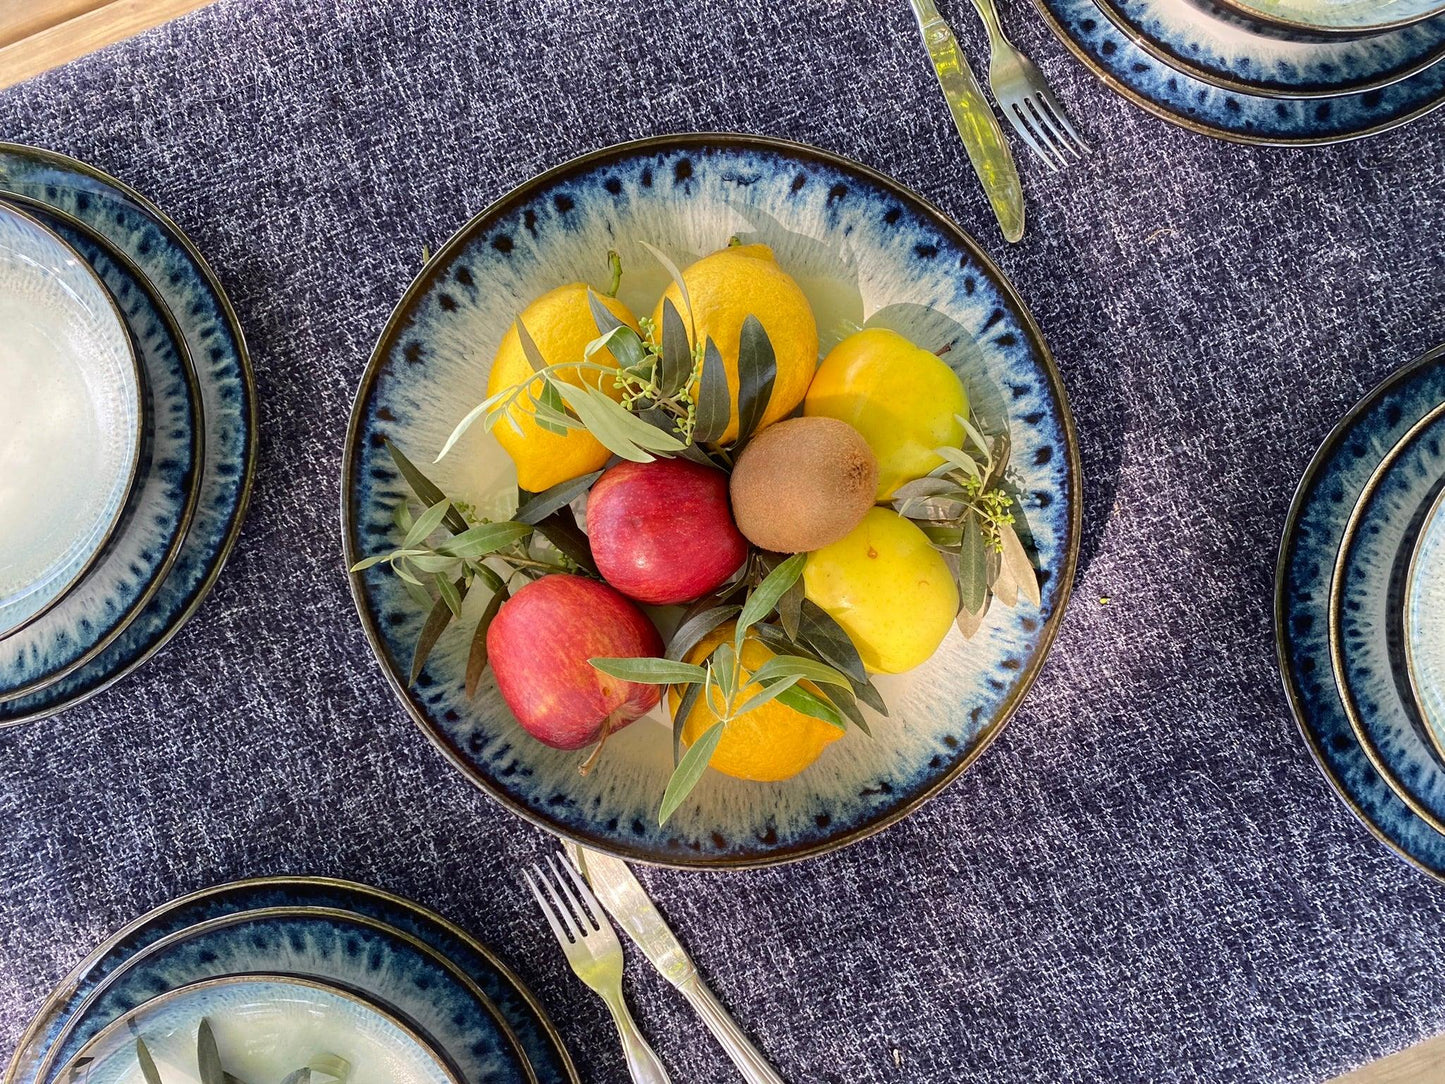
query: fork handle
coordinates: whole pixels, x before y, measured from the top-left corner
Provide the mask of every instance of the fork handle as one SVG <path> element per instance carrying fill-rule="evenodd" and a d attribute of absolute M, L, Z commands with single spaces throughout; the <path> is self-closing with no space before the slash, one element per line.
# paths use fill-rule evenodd
<path fill-rule="evenodd" d="M 983 23 L 990 39 L 991 49 L 1001 44 L 1007 47 L 1012 48 L 1002 28 L 995 0 L 973 0 L 973 4 Z"/>
<path fill-rule="evenodd" d="M 677 986 L 729 1056 L 747 1084 L 783 1084 L 782 1080 L 751 1042 L 713 994 L 695 973 Z"/>
<path fill-rule="evenodd" d="M 671 1084 L 670 1078 L 661 1061 L 642 1035 L 631 1015 L 625 1001 L 619 991 L 618 996 L 606 998 L 606 1002 L 619 1033 L 626 1061 L 634 1084 Z"/>

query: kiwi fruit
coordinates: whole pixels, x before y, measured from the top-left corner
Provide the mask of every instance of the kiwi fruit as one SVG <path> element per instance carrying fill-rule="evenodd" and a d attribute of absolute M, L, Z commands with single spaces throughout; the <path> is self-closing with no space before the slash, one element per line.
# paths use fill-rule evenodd
<path fill-rule="evenodd" d="M 765 550 L 790 553 L 810 552 L 844 538 L 860 521 L 874 503 L 878 472 L 877 460 L 859 431 L 842 420 L 820 416 L 785 419 L 761 431 L 747 444 L 735 464 L 729 485 L 733 512 L 739 530 L 752 543 Z"/>

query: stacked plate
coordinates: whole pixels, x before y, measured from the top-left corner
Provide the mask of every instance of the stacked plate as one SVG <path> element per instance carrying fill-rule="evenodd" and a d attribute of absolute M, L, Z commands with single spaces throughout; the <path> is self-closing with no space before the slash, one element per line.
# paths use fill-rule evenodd
<path fill-rule="evenodd" d="M 255 449 L 255 394 L 247 354 L 235 315 L 212 271 L 182 232 L 146 199 L 89 166 L 50 152 L 0 142 L 0 327 L 0 513 L 8 528 L 0 542 L 0 726 L 52 714 L 103 689 L 153 655 L 193 613 L 217 576 L 239 530 L 249 495 Z"/>
<path fill-rule="evenodd" d="M 1445 349 L 1443 345 L 1393 375 L 1352 410 L 1316 453 L 1294 498 L 1282 544 L 1276 592 L 1276 632 L 1286 689 L 1307 742 L 1336 790 L 1377 836 L 1425 871 L 1445 879 Z"/>
<path fill-rule="evenodd" d="M 212 1077 L 201 1067 L 211 1054 L 229 1078 L 249 1084 L 272 1084 L 289 1078 L 369 1084 L 563 1084 L 579 1080 L 569 1055 L 537 1000 L 510 970 L 461 929 L 413 903 L 363 885 L 316 878 L 273 878 L 232 883 L 178 899 L 135 921 L 102 944 L 63 981 L 28 1027 L 2 1084 L 47 1084 L 84 1079 L 96 1084 L 144 1084 L 149 1059 L 163 1084 L 191 1084 Z"/>
<path fill-rule="evenodd" d="M 1062 41 L 1108 84 L 1147 109 L 1187 128 L 1235 141 L 1280 144 L 1331 143 L 1384 131 L 1422 115 L 1445 100 L 1445 0 L 1034 0 Z"/>

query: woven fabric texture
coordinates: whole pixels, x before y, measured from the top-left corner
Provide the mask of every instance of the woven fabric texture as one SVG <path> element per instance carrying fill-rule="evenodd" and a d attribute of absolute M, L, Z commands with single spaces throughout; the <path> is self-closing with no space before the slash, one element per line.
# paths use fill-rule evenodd
<path fill-rule="evenodd" d="M 1059 359 L 1079 423 L 1086 486 L 1083 568 L 1052 659 L 1011 727 L 966 776 L 918 814 L 874 839 L 808 863 L 747 874 L 641 874 L 717 991 L 790 1081 L 1317 1081 L 1445 1029 L 1445 889 L 1381 847 L 1334 796 L 1298 736 L 1278 680 L 1270 613 L 1277 542 L 1297 477 L 1328 428 L 1370 385 L 1445 336 L 1445 110 L 1383 137 L 1321 149 L 1242 148 L 1177 129 L 1121 100 L 1071 58 L 1021 0 L 1004 14 L 1098 149 L 1059 175 L 1022 156 L 1031 228 L 1018 247 L 1000 241 L 902 3 L 740 0 L 221 0 L 215 6 L 0 94 L 0 134 L 87 159 L 152 196 L 206 252 L 236 304 L 253 353 L 261 405 L 260 466 L 248 523 L 216 591 L 166 651 L 126 681 L 61 717 L 0 733 L 0 1047 L 7 1052 L 55 981 L 110 930 L 178 893 L 249 874 L 300 872 L 354 877 L 416 898 L 483 935 L 542 996 L 590 1082 L 627 1079 L 602 1006 L 574 980 L 513 875 L 547 840 L 471 787 L 423 738 L 388 691 L 356 619 L 341 562 L 338 478 L 347 409 L 372 342 L 423 256 L 496 195 L 567 157 L 630 137 L 681 130 L 744 130 L 808 141 L 888 172 L 941 206 L 981 239 L 1031 305 Z M 643 1026 L 681 1082 L 736 1079 L 679 997 L 633 958 L 630 991 Z M 966 4 L 946 8 L 980 71 L 984 41 Z"/>

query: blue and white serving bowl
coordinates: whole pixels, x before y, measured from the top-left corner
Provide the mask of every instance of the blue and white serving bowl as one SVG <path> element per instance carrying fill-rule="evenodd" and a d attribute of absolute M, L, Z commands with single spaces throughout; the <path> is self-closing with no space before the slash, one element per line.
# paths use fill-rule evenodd
<path fill-rule="evenodd" d="M 1397 371 L 1356 405 L 1326 438 L 1307 468 L 1294 497 L 1283 532 L 1276 579 L 1275 610 L 1276 643 L 1284 687 L 1304 740 L 1322 771 L 1342 799 L 1371 832 L 1407 860 L 1429 874 L 1445 880 L 1445 837 L 1406 803 L 1372 761 L 1351 725 L 1332 661 L 1330 611 L 1333 579 L 1344 536 L 1362 494 L 1391 449 L 1445 402 L 1445 349 L 1443 345 Z"/>
<path fill-rule="evenodd" d="M 489 361 L 515 314 L 544 291 L 575 280 L 605 286 L 608 249 L 620 251 L 625 269 L 620 298 L 636 311 L 649 312 L 667 277 L 641 245 L 651 242 L 680 263 L 724 246 L 731 237 L 767 244 L 808 295 L 817 314 L 823 351 L 857 325 L 888 326 L 945 357 L 961 375 L 986 426 L 1009 429 L 1025 531 L 1041 571 L 1042 607 L 992 608 L 983 630 L 968 644 L 953 630 L 934 657 L 915 671 L 877 681 L 892 714 L 873 723 L 873 740 L 853 732 L 833 744 L 817 763 L 786 783 L 758 784 L 710 772 L 665 828 L 658 825 L 658 805 L 674 763 L 666 729 L 643 719 L 610 739 L 603 764 L 584 779 L 576 755 L 544 747 L 517 726 L 488 676 L 475 698 L 466 697 L 463 681 L 471 633 L 486 593 L 474 590 L 413 686 L 407 680 L 410 658 L 425 615 L 395 578 L 379 567 L 351 576 L 362 624 L 387 677 L 417 723 L 462 772 L 509 809 L 559 835 L 626 859 L 688 867 L 742 867 L 797 860 L 862 838 L 904 817 L 962 774 L 1004 727 L 1037 676 L 1057 629 L 1076 566 L 1080 513 L 1078 451 L 1062 381 L 1036 324 L 1010 284 L 971 238 L 920 198 L 868 168 L 811 147 L 755 136 L 699 134 L 655 138 L 591 153 L 527 182 L 467 223 L 428 263 L 396 308 L 362 376 L 347 437 L 343 483 L 343 543 L 348 564 L 399 542 L 391 511 L 407 490 L 383 445 L 389 438 L 416 463 L 429 465 L 460 417 L 485 396 Z M 476 426 L 447 457 L 427 471 L 445 492 L 489 514 L 507 514 L 515 497 L 515 475 L 495 439 Z"/>
<path fill-rule="evenodd" d="M 1427 734 L 1441 762 L 1445 764 L 1445 488 L 1441 489 L 1428 513 L 1413 553 L 1408 575 L 1404 608 L 1404 639 L 1410 688 L 1426 726 Z"/>
<path fill-rule="evenodd" d="M 141 1040 L 163 1084 L 198 1084 L 202 1079 L 199 1063 L 198 1036 L 202 1020 L 209 1025 L 224 1072 L 240 1081 L 281 1081 L 298 1070 L 315 1066 L 318 1080 L 325 1069 L 344 1070 L 347 1084 L 465 1084 L 462 1078 L 412 1025 L 376 1003 L 340 987 L 289 975 L 253 974 L 202 980 L 161 994 L 105 1027 L 59 1072 L 60 1080 L 83 1080 L 88 1084 L 147 1084 L 137 1044 Z"/>
<path fill-rule="evenodd" d="M 36 620 L 76 586 L 111 539 L 135 483 L 141 454 L 143 383 L 131 338 L 113 297 L 81 255 L 50 228 L 12 206 L 0 207 L 0 448 L 0 638 Z"/>

